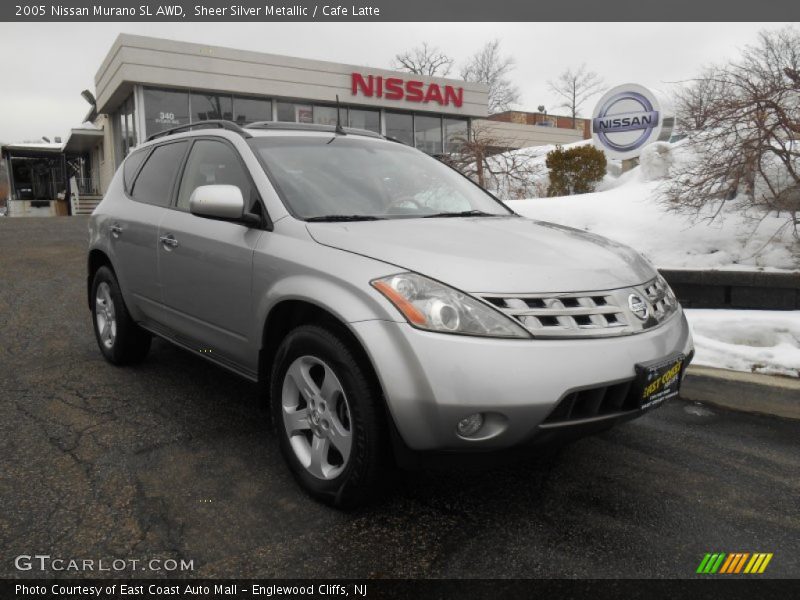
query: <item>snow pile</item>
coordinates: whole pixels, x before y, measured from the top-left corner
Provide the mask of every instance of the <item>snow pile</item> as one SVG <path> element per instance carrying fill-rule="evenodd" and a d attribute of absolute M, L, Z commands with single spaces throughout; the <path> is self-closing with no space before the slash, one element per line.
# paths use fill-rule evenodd
<path fill-rule="evenodd" d="M 750 372 L 800 377 L 800 311 L 765 311 L 686 309 L 686 315 L 693 332 L 696 354 L 693 364 Z"/>
<path fill-rule="evenodd" d="M 710 208 L 696 219 L 674 212 L 661 200 L 659 190 L 673 165 L 681 159 L 679 144 L 657 143 L 647 148 L 641 158 L 641 165 L 621 175 L 607 175 L 594 193 L 572 196 L 507 201 L 509 207 L 526 217 L 557 223 L 605 236 L 633 247 L 660 268 L 800 270 L 800 246 L 786 227 L 781 228 L 786 222 L 785 215 L 765 214 L 755 209 L 749 209 L 734 201 L 727 202 L 712 222 L 716 209 Z M 616 164 L 611 163 L 608 172 L 618 173 Z M 546 152 L 538 160 L 544 160 Z"/>
<path fill-rule="evenodd" d="M 672 151 L 672 145 L 667 142 L 656 142 L 645 147 L 642 151 L 640 157 L 640 168 L 644 179 L 652 181 L 668 177 L 670 170 L 675 163 L 675 157 Z"/>

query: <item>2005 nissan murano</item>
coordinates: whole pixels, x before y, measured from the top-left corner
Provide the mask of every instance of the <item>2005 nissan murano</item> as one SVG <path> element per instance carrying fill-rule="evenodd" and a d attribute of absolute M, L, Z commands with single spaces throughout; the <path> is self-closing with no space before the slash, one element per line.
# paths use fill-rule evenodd
<path fill-rule="evenodd" d="M 297 480 L 313 496 L 339 506 L 359 503 L 396 460 L 456 453 L 487 453 L 576 437 L 637 416 L 675 395 L 694 348 L 686 320 L 673 292 L 652 266 L 631 249 L 586 232 L 524 218 L 454 170 L 422 152 L 365 130 L 261 122 L 244 128 L 228 122 L 206 122 L 156 135 L 128 155 L 89 222 L 88 298 L 99 349 L 117 366 L 143 360 L 155 334 L 245 378 L 265 384 L 283 455 Z"/>

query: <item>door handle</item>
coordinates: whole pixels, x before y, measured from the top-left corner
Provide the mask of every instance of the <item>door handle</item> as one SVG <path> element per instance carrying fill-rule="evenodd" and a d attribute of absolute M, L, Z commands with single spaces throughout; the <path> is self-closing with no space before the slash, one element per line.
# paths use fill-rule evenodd
<path fill-rule="evenodd" d="M 122 227 L 117 223 L 113 223 L 109 228 L 110 233 L 113 237 L 118 238 L 120 234 L 121 234 L 123 230 Z"/>
<path fill-rule="evenodd" d="M 159 238 L 162 244 L 169 249 L 170 248 L 176 248 L 179 244 L 172 234 L 167 234 Z"/>

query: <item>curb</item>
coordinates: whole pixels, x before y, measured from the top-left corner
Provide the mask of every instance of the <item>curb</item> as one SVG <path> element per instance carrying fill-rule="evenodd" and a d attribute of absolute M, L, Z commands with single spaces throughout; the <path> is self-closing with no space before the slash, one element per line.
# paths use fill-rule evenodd
<path fill-rule="evenodd" d="M 755 413 L 800 420 L 800 379 L 741 372 L 701 366 L 690 366 L 681 387 L 680 395 L 683 399 L 713 405 L 744 412 Z"/>

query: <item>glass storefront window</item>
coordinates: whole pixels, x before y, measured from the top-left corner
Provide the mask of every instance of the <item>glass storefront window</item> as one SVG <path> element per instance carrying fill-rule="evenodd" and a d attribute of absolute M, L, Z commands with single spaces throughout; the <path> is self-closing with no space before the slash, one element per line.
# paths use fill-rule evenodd
<path fill-rule="evenodd" d="M 128 151 L 137 145 L 138 141 L 137 140 L 135 120 L 135 105 L 133 95 L 131 95 L 128 100 L 124 103 L 123 107 L 125 123 L 126 141 Z"/>
<path fill-rule="evenodd" d="M 272 100 L 248 97 L 233 97 L 234 118 L 236 122 L 241 125 L 261 121 L 272 121 Z"/>
<path fill-rule="evenodd" d="M 146 136 L 171 128 L 189 124 L 190 120 L 189 109 L 189 93 L 185 91 L 162 90 L 147 88 L 143 90 L 146 131 Z"/>
<path fill-rule="evenodd" d="M 335 107 L 323 106 L 313 106 L 313 122 L 317 124 L 330 125 L 335 126 L 337 122 L 336 109 Z"/>
<path fill-rule="evenodd" d="M 414 146 L 413 123 L 413 116 L 408 113 L 397 113 L 386 111 L 385 116 L 386 132 L 386 136 L 396 139 L 408 145 Z"/>
<path fill-rule="evenodd" d="M 277 113 L 278 121 L 286 122 L 313 123 L 313 106 L 306 104 L 301 104 L 285 102 L 278 102 L 277 107 Z"/>
<path fill-rule="evenodd" d="M 380 112 L 376 110 L 352 109 L 349 110 L 349 126 L 355 128 L 368 130 L 380 133 Z"/>
<path fill-rule="evenodd" d="M 191 121 L 194 122 L 198 121 L 220 119 L 231 120 L 233 116 L 232 97 L 228 95 L 200 92 L 193 92 L 191 95 Z"/>
<path fill-rule="evenodd" d="M 143 92 L 145 131 L 137 135 L 133 96 L 123 104 L 114 120 L 114 128 L 117 133 L 122 158 L 139 139 L 167 129 L 202 120 L 215 119 L 233 120 L 242 125 L 259 121 L 271 121 L 273 117 L 273 103 L 272 99 L 207 92 L 145 88 Z M 431 154 L 458 151 L 458 147 L 469 135 L 468 119 L 415 114 L 408 112 L 384 111 L 386 135 Z M 314 124 L 336 125 L 336 106 L 294 102 L 276 102 L 277 121 Z M 342 125 L 381 133 L 381 111 L 376 109 L 342 107 Z"/>
<path fill-rule="evenodd" d="M 451 153 L 458 151 L 461 145 L 463 145 L 468 138 L 468 122 L 466 119 L 444 118 L 445 136 L 445 152 Z"/>
<path fill-rule="evenodd" d="M 115 141 L 116 164 L 118 165 L 138 142 L 135 120 L 135 104 L 133 95 L 130 95 L 127 99 L 123 101 L 118 110 L 113 117 L 113 126 Z"/>
<path fill-rule="evenodd" d="M 429 154 L 442 154 L 442 119 L 439 117 L 416 115 L 414 121 L 416 147 L 421 150 Z"/>

